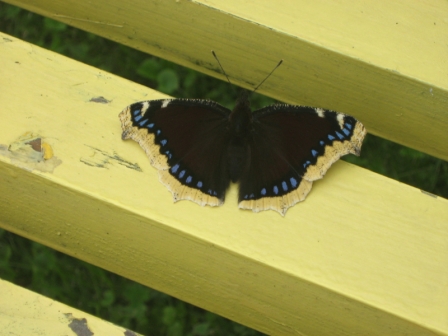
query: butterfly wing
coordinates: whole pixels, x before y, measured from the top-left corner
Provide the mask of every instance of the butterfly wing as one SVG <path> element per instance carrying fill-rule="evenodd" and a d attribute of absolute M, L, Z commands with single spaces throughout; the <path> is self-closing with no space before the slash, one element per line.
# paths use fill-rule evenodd
<path fill-rule="evenodd" d="M 158 169 L 161 182 L 166 185 L 173 195 L 174 201 L 185 199 L 193 201 L 201 205 L 221 205 L 224 200 L 226 190 L 230 184 L 224 154 L 229 139 L 228 126 L 229 110 L 214 102 L 205 100 L 183 99 L 166 99 L 141 102 L 133 104 L 125 108 L 119 115 L 122 125 L 122 139 L 132 139 L 139 143 L 146 153 L 152 165 Z"/>
<path fill-rule="evenodd" d="M 364 126 L 354 118 L 344 114 L 318 108 L 288 105 L 272 105 L 254 112 L 249 143 L 251 149 L 249 169 L 245 171 L 241 177 L 239 195 L 239 208 L 251 209 L 255 212 L 270 209 L 275 210 L 284 215 L 289 207 L 305 199 L 312 186 L 312 181 L 322 178 L 330 166 L 342 156 L 351 153 L 359 156 L 363 139 L 366 133 Z"/>

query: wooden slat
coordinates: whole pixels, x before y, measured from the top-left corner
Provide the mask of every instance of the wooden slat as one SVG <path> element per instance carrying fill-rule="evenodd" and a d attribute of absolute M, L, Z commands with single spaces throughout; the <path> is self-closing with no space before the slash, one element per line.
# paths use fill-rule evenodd
<path fill-rule="evenodd" d="M 0 279 L 0 329 L 2 335 L 25 335 L 29 336 L 40 335 L 76 335 L 80 336 L 84 335 L 137 336 L 138 334 L 124 328 L 116 326 L 108 322 L 73 308 Z"/>
<path fill-rule="evenodd" d="M 4 228 L 254 328 L 273 335 L 448 335 L 448 267 L 448 201 L 343 162 L 335 164 L 324 179 L 316 183 L 306 201 L 290 209 L 284 218 L 272 211 L 255 214 L 237 209 L 235 187 L 231 188 L 224 206 L 219 208 L 201 207 L 186 200 L 173 205 L 170 194 L 158 180 L 157 174 L 136 142 L 122 141 L 118 114 L 129 102 L 164 97 L 159 93 L 0 33 L 0 115 L 1 119 L 0 144 L 6 146 L 26 132 L 38 133 L 51 148 L 61 164 L 50 173 L 19 168 L 25 162 L 0 155 L 0 225 Z M 100 95 L 111 102 L 104 104 L 89 101 Z"/>
<path fill-rule="evenodd" d="M 444 0 L 416 0 L 382 1 L 370 0 L 352 1 L 262 0 L 257 2 L 236 0 L 178 1 L 119 0 L 105 1 L 69 0 L 65 1 L 49 0 L 7 0 L 14 4 L 144 51 L 219 77 L 217 64 L 209 52 L 215 48 L 232 81 L 246 87 L 255 87 L 281 58 L 285 63 L 259 90 L 285 102 L 324 107 L 354 115 L 365 124 L 369 132 L 448 160 L 448 50 L 446 44 L 448 37 L 448 2 Z"/>

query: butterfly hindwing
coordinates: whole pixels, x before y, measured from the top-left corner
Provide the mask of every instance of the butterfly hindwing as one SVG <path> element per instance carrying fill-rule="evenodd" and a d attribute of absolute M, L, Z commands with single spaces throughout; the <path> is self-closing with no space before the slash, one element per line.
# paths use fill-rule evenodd
<path fill-rule="evenodd" d="M 296 203 L 303 200 L 311 189 L 312 181 L 322 178 L 330 166 L 342 156 L 349 153 L 359 155 L 362 142 L 366 132 L 362 124 L 352 117 L 343 114 L 317 108 L 279 104 L 266 107 L 254 112 L 252 116 L 252 128 L 249 140 L 251 150 L 249 169 L 241 176 L 239 196 L 240 208 L 251 209 L 256 212 L 262 210 L 273 209 L 284 215 L 287 209 Z"/>
<path fill-rule="evenodd" d="M 172 193 L 175 201 L 185 199 L 191 200 L 201 205 L 220 205 L 224 200 L 226 190 L 230 182 L 226 167 L 225 157 L 221 154 L 225 152 L 229 137 L 227 123 L 230 111 L 218 104 L 211 101 L 190 99 L 166 99 L 141 102 L 129 106 L 120 113 L 123 132 L 122 139 L 131 138 L 140 144 L 148 156 L 152 165 L 159 170 L 160 179 Z"/>

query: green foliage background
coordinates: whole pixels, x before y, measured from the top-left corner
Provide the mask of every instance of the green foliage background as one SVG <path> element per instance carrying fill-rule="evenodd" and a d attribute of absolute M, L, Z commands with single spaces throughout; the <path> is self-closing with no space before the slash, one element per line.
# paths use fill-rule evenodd
<path fill-rule="evenodd" d="M 0 229 L 0 278 L 7 280 L 117 324 L 146 335 L 245 335 L 262 335 L 253 330 L 116 275 Z M 237 96 L 237 88 L 223 82 L 169 62 L 57 22 L 4 3 L 0 3 L 0 31 L 37 45 L 166 93 L 176 97 L 199 98 L 209 98 L 231 108 Z M 347 156 L 345 160 L 448 199 L 448 163 L 425 154 L 370 135 L 364 141 L 362 157 Z M 259 95 L 253 95 L 252 104 L 255 108 L 272 103 L 272 99 Z"/>

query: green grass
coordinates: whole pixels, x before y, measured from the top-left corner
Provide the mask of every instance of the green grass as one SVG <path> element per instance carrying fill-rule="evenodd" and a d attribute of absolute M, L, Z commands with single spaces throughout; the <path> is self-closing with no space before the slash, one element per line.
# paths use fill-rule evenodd
<path fill-rule="evenodd" d="M 262 335 L 260 333 L 109 272 L 58 252 L 0 229 L 0 278 L 4 279 L 117 324 L 146 335 Z M 238 89 L 229 84 L 96 36 L 4 3 L 0 3 L 0 31 L 88 64 L 177 97 L 208 98 L 215 100 L 230 108 L 236 99 Z M 347 156 L 345 160 L 448 199 L 448 163 L 422 153 L 370 135 L 365 140 L 361 157 Z M 255 108 L 274 102 L 269 98 L 254 94 L 252 103 Z"/>

